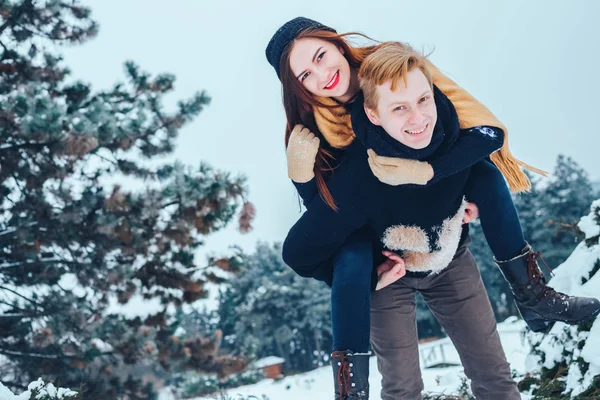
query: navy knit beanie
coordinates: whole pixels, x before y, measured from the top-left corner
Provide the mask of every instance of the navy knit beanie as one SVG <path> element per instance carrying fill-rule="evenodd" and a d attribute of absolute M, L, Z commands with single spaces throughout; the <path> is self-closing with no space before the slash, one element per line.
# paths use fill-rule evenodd
<path fill-rule="evenodd" d="M 297 17 L 287 22 L 277 30 L 271 39 L 266 49 L 266 55 L 268 62 L 272 65 L 280 79 L 280 61 L 282 53 L 286 46 L 298 36 L 298 34 L 307 29 L 321 29 L 337 33 L 334 29 L 324 25 L 316 21 L 302 17 Z"/>

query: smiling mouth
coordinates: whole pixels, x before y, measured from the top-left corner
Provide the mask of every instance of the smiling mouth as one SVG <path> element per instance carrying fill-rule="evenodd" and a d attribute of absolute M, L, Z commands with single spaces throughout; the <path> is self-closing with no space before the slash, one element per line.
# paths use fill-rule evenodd
<path fill-rule="evenodd" d="M 331 79 L 328 83 L 324 88 L 326 90 L 331 90 L 335 88 L 339 82 L 339 70 L 338 70 Z"/>
<path fill-rule="evenodd" d="M 412 136 L 417 136 L 423 134 L 427 129 L 429 125 L 430 124 L 426 124 L 422 129 L 418 130 L 405 130 L 405 132 Z"/>

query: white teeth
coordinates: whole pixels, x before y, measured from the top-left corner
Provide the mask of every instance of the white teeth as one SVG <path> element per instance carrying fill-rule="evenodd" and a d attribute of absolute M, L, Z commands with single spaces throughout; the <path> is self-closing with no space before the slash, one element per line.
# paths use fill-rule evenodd
<path fill-rule="evenodd" d="M 326 89 L 330 87 L 333 83 L 335 81 L 336 77 L 338 74 L 338 72 L 336 72 L 329 82 L 325 87 Z"/>
<path fill-rule="evenodd" d="M 422 129 L 418 131 L 414 131 L 406 130 L 407 133 L 412 134 L 414 135 L 419 134 L 424 132 L 427 126 L 426 124 L 426 126 L 422 128 Z"/>

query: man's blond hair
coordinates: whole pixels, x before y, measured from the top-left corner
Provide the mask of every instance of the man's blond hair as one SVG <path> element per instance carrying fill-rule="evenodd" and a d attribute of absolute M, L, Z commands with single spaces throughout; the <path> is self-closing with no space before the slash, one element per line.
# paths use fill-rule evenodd
<path fill-rule="evenodd" d="M 364 102 L 367 107 L 373 110 L 377 110 L 378 96 L 377 91 L 377 87 L 391 80 L 391 91 L 395 90 L 399 79 L 403 79 L 404 85 L 408 85 L 406 75 L 415 68 L 419 68 L 423 73 L 432 87 L 432 78 L 427 66 L 427 62 L 426 57 L 422 55 L 406 44 L 399 42 L 384 42 L 378 46 L 376 50 L 365 58 L 360 67 L 358 75 L 360 87 L 364 95 Z"/>

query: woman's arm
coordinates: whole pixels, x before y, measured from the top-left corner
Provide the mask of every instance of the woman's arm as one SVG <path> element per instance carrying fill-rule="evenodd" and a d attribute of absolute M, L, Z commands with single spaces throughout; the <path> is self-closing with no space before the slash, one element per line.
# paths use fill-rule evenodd
<path fill-rule="evenodd" d="M 543 176 L 547 176 L 546 172 L 516 159 L 511 153 L 508 146 L 508 130 L 489 109 L 482 104 L 470 94 L 438 70 L 432 63 L 428 63 L 428 67 L 432 75 L 433 82 L 451 101 L 454 105 L 457 111 L 461 128 L 469 128 L 477 126 L 493 126 L 501 129 L 504 133 L 504 142 L 500 150 L 492 154 L 491 158 L 492 162 L 496 165 L 506 179 L 512 191 L 518 192 L 530 189 L 531 185 L 528 178 L 520 168 L 522 167 L 539 174 Z"/>
<path fill-rule="evenodd" d="M 374 174 L 384 183 L 394 185 L 409 183 L 421 184 L 431 184 L 475 164 L 503 147 L 506 140 L 506 128 L 494 115 L 491 111 L 465 90 L 438 70 L 432 63 L 428 62 L 427 66 L 432 76 L 433 82 L 451 101 L 457 112 L 461 128 L 461 133 L 455 144 L 444 154 L 430 161 L 430 167 L 427 178 L 423 179 L 424 171 L 423 165 L 419 164 L 420 168 L 414 168 L 414 160 L 409 160 L 379 157 L 369 159 Z"/>
<path fill-rule="evenodd" d="M 332 257 L 343 245 L 351 234 L 366 225 L 368 212 L 366 202 L 366 195 L 369 191 L 355 181 L 356 175 L 339 169 L 336 174 L 328 181 L 329 187 L 338 207 L 337 211 L 326 204 L 320 196 L 316 196 L 308 205 L 306 211 L 290 230 L 283 244 L 282 252 L 285 263 L 295 270 L 301 276 L 310 277 L 330 283 L 332 272 Z"/>
<path fill-rule="evenodd" d="M 308 205 L 318 194 L 318 190 L 315 177 L 313 177 L 310 181 L 303 183 L 292 181 L 298 193 L 302 200 L 305 207 L 308 207 Z"/>
<path fill-rule="evenodd" d="M 374 175 L 382 182 L 393 186 L 410 183 L 425 185 L 433 184 L 440 180 L 463 170 L 486 158 L 496 151 L 501 148 L 504 138 L 503 131 L 497 128 L 484 126 L 461 130 L 459 137 L 449 149 L 427 163 L 422 161 L 410 160 L 399 158 L 378 156 L 374 151 L 369 150 L 369 164 Z M 422 171 L 428 171 L 422 166 L 430 166 L 428 174 Z M 420 168 L 413 168 L 416 163 Z"/>
<path fill-rule="evenodd" d="M 503 131 L 499 128 L 483 126 L 479 126 L 473 128 L 461 130 L 460 135 L 456 142 L 448 151 L 429 162 L 433 169 L 433 176 L 426 184 L 432 184 L 440 180 L 463 170 L 490 156 L 492 153 L 500 149 L 503 143 L 504 137 Z"/>
<path fill-rule="evenodd" d="M 320 143 L 320 139 L 302 125 L 298 124 L 293 129 L 290 135 L 286 151 L 288 176 L 292 181 L 302 199 L 305 206 L 317 195 L 318 191 L 314 171 L 314 167 Z"/>

